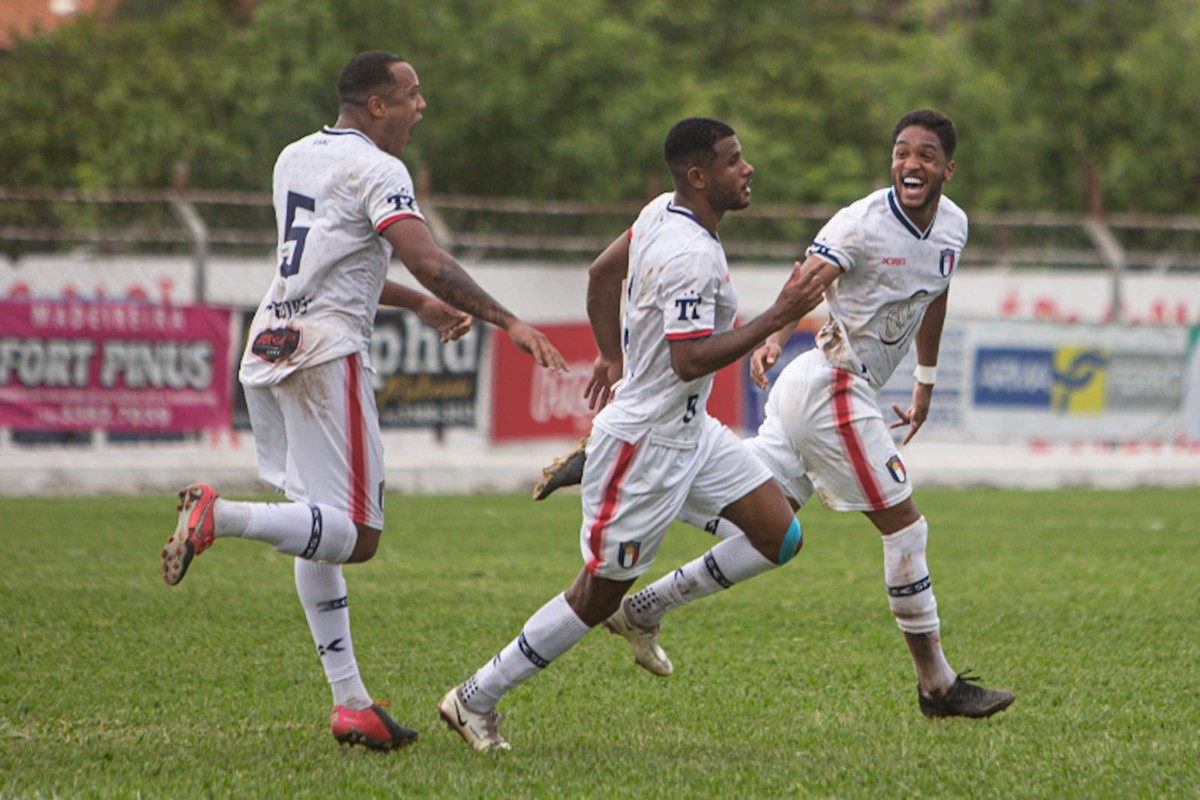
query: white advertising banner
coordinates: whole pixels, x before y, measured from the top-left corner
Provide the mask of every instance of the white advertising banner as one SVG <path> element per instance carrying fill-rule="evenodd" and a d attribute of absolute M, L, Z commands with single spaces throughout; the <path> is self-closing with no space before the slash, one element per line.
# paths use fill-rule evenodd
<path fill-rule="evenodd" d="M 992 320 L 951 320 L 946 322 L 928 431 L 994 442 L 1111 442 L 1146 441 L 1171 442 L 1200 441 L 1200 368 L 1196 328 L 1023 322 Z M 880 403 L 887 413 L 891 402 L 906 408 L 911 398 L 914 357 L 912 352 L 881 393 Z"/>

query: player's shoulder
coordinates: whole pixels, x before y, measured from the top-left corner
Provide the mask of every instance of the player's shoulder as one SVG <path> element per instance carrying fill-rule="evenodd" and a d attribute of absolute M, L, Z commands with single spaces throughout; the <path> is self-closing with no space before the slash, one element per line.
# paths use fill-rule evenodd
<path fill-rule="evenodd" d="M 384 155 L 365 134 L 353 129 L 337 129 L 326 126 L 291 143 L 282 150 L 277 160 L 277 165 L 287 166 L 294 164 L 302 164 L 306 170 L 318 163 L 331 164 L 361 164 L 374 162 L 380 155 Z"/>
<path fill-rule="evenodd" d="M 704 246 L 706 239 L 712 242 L 717 241 L 699 222 L 691 211 L 675 203 L 673 192 L 667 192 L 656 197 L 645 206 L 634 223 L 632 240 L 636 243 L 639 239 L 644 243 L 650 243 L 675 249 L 692 249 L 697 246 Z"/>
<path fill-rule="evenodd" d="M 651 200 L 642 208 L 634 224 L 635 231 L 639 226 L 643 227 L 651 224 L 660 223 L 665 219 L 665 215 L 673 197 L 673 192 L 664 192 Z"/>
<path fill-rule="evenodd" d="M 889 188 L 884 188 L 872 192 L 854 201 L 843 207 L 832 218 L 841 221 L 864 221 L 883 214 L 889 213 Z"/>
<path fill-rule="evenodd" d="M 966 226 L 968 221 L 967 215 L 964 209 L 949 197 L 943 194 L 939 201 L 938 210 L 939 216 L 944 214 L 956 223 Z"/>

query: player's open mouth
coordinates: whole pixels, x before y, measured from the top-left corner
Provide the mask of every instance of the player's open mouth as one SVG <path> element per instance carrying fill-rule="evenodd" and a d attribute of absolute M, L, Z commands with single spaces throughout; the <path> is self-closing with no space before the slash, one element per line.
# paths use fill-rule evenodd
<path fill-rule="evenodd" d="M 900 183 L 900 194 L 908 198 L 915 198 L 920 196 L 926 187 L 926 182 L 922 179 L 914 177 L 904 177 Z"/>

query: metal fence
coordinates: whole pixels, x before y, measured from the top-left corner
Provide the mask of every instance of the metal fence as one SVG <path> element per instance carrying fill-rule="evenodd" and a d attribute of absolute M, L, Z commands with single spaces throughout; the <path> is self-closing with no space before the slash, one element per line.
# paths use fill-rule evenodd
<path fill-rule="evenodd" d="M 270 196 L 264 192 L 159 189 L 95 191 L 0 188 L 0 252 L 15 261 L 30 253 L 79 251 L 102 254 L 187 254 L 197 263 L 195 297 L 205 299 L 205 266 L 212 256 L 262 254 L 275 246 L 275 228 Z M 1112 214 L 1101 217 L 1055 212 L 981 212 L 972 214 L 968 261 L 973 265 L 1014 269 L 1104 270 L 1112 274 L 1113 308 L 1120 308 L 1121 276 L 1129 271 L 1200 272 L 1200 216 Z M 588 260 L 606 246 L 639 213 L 640 201 L 601 203 L 560 200 L 534 200 L 429 194 L 422 206 L 440 243 L 460 257 L 512 258 L 571 263 Z M 796 260 L 823 223 L 838 209 L 831 206 L 756 205 L 727 218 L 721 236 L 732 261 Z"/>

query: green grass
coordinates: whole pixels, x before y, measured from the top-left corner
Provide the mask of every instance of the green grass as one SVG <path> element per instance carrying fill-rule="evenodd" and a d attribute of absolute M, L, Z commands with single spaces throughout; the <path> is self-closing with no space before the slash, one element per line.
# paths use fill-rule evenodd
<path fill-rule="evenodd" d="M 196 563 L 182 585 L 168 589 L 159 578 L 158 548 L 175 523 L 172 498 L 0 499 L 0 800 L 22 797 L 660 797 L 1198 797 L 1200 786 L 1200 491 L 1141 490 L 1124 492 L 924 491 L 916 498 L 931 523 L 930 561 L 950 664 L 1018 694 L 1014 707 L 990 720 L 925 720 L 917 710 L 913 669 L 884 597 L 879 539 L 863 516 L 806 509 L 804 550 L 789 566 L 671 615 L 662 639 L 677 668 L 665 681 L 635 668 L 622 640 L 598 631 L 500 705 L 511 753 L 475 754 L 436 720 L 436 701 L 508 641 L 531 612 L 567 585 L 579 568 L 578 497 L 562 493 L 541 504 L 513 496 L 389 497 L 384 542 L 373 562 L 347 567 L 356 648 L 366 683 L 378 698 L 392 698 L 394 717 L 422 731 L 418 745 L 390 755 L 338 748 L 327 732 L 329 693 L 293 588 L 290 560 L 262 543 L 222 540 Z M 704 551 L 711 539 L 682 526 L 672 532 L 648 578 Z"/>

